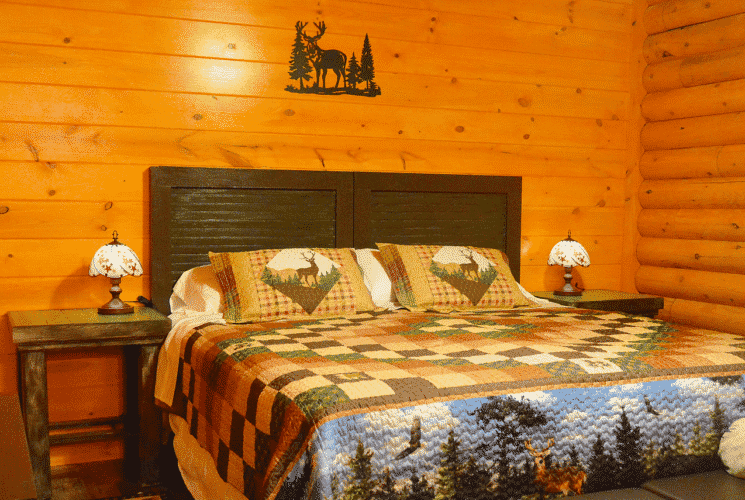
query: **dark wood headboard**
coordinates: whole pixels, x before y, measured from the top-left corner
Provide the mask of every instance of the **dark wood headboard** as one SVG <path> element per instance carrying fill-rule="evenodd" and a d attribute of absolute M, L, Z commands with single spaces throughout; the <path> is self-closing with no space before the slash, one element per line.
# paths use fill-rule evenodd
<path fill-rule="evenodd" d="M 150 234 L 152 300 L 159 311 L 169 314 L 169 298 L 176 280 L 187 269 L 209 263 L 208 252 L 228 252 L 272 248 L 303 247 L 341 247 L 374 248 L 375 243 L 470 245 L 502 249 L 508 256 L 513 274 L 519 281 L 521 218 L 521 178 L 459 175 L 260 170 L 180 167 L 152 167 L 150 171 L 151 215 Z"/>

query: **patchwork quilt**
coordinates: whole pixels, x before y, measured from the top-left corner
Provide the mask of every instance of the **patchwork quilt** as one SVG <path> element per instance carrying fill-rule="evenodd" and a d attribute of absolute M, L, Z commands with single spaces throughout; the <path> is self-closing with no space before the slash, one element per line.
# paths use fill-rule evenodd
<path fill-rule="evenodd" d="M 219 475 L 252 500 L 279 498 L 358 499 L 425 499 L 548 498 L 637 485 L 648 479 L 723 467 L 716 453 L 720 438 L 734 420 L 745 416 L 745 337 L 671 324 L 642 317 L 588 310 L 550 308 L 459 313 L 370 312 L 352 316 L 233 325 L 206 324 L 182 334 L 170 344 L 179 350 L 179 383 L 172 410 L 186 419 L 191 433 L 214 459 Z"/>

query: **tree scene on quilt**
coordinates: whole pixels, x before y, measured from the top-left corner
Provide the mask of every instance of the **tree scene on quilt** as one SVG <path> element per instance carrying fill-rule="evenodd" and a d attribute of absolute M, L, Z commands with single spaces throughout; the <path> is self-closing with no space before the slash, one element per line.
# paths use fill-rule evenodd
<path fill-rule="evenodd" d="M 718 454 L 720 440 L 732 422 L 745 416 L 745 391 L 742 376 L 655 381 L 594 388 L 563 389 L 453 401 L 347 416 L 321 426 L 311 448 L 322 477 L 332 478 L 328 483 L 316 484 L 315 498 L 330 500 L 426 500 L 549 499 L 619 488 L 636 487 L 651 479 L 724 468 Z"/>

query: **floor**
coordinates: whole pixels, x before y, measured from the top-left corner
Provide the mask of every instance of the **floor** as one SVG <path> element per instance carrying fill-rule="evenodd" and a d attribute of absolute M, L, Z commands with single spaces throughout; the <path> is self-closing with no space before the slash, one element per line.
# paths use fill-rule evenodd
<path fill-rule="evenodd" d="M 123 462 L 119 460 L 96 462 L 86 464 L 58 467 L 52 468 L 52 500 L 95 500 L 116 497 L 127 497 L 140 493 L 137 489 L 123 481 Z M 161 483 L 156 487 L 146 489 L 141 493 L 159 493 L 163 500 L 194 500 L 184 485 L 177 467 L 175 457 L 172 450 L 164 447 L 162 460 L 158 460 L 161 465 Z"/>

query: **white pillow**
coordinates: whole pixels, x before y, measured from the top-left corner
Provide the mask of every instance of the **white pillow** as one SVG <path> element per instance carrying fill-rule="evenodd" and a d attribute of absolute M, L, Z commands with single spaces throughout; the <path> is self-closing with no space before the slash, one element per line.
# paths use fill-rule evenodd
<path fill-rule="evenodd" d="M 728 431 L 724 433 L 720 442 L 719 453 L 723 463 L 731 475 L 745 479 L 745 418 L 740 418 L 732 423 Z"/>
<path fill-rule="evenodd" d="M 171 313 L 185 312 L 206 313 L 222 313 L 224 309 L 221 288 L 210 265 L 190 269 L 184 272 L 174 286 L 173 292 L 170 298 Z"/>
<path fill-rule="evenodd" d="M 364 283 L 368 290 L 376 307 L 388 309 L 397 309 L 401 308 L 396 299 L 391 280 L 382 266 L 373 253 L 380 251 L 376 249 L 354 249 L 357 261 L 362 271 Z"/>

